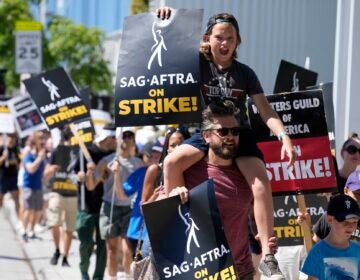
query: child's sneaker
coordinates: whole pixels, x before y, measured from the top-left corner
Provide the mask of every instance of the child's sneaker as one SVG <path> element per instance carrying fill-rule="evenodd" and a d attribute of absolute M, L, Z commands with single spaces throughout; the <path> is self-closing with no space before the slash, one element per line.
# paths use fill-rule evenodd
<path fill-rule="evenodd" d="M 285 280 L 285 278 L 281 271 L 280 271 L 278 263 L 274 255 L 272 254 L 266 254 L 264 259 L 260 261 L 259 268 L 258 268 L 260 273 L 264 276 L 265 276 L 265 279 L 278 280 Z"/>

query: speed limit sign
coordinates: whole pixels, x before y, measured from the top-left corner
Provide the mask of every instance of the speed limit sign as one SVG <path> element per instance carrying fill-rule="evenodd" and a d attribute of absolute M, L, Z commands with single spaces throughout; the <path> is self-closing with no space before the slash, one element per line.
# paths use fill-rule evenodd
<path fill-rule="evenodd" d="M 37 22 L 29 21 L 21 21 L 16 23 L 16 42 L 15 46 L 16 66 L 16 71 L 18 74 L 25 73 L 29 73 L 36 74 L 41 72 L 42 68 L 42 45 L 41 24 Z"/>

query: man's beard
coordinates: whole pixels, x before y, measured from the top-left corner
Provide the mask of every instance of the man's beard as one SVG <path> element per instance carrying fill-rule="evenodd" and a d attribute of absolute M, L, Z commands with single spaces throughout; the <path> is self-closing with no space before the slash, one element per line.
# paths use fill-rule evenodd
<path fill-rule="evenodd" d="M 213 150 L 214 154 L 223 159 L 232 159 L 236 157 L 237 149 L 238 145 L 230 146 L 225 145 L 222 143 L 211 143 L 210 142 L 209 147 Z"/>

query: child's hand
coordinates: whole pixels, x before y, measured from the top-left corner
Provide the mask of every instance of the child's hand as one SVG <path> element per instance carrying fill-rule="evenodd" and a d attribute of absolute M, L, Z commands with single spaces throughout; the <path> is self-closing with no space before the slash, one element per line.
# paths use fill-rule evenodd
<path fill-rule="evenodd" d="M 310 217 L 308 213 L 303 213 L 299 212 L 296 222 L 300 225 L 301 225 L 305 222 L 310 219 Z"/>
<path fill-rule="evenodd" d="M 288 165 L 291 166 L 293 165 L 297 157 L 296 151 L 295 151 L 291 141 L 290 137 L 286 135 L 283 139 L 283 144 L 281 150 L 281 160 L 285 159 L 285 156 L 289 157 L 288 158 Z"/>
<path fill-rule="evenodd" d="M 171 14 L 171 10 L 173 10 L 169 7 L 166 6 L 158 8 L 155 10 L 155 12 L 157 16 L 158 17 L 164 20 L 165 19 L 169 19 L 169 18 Z"/>

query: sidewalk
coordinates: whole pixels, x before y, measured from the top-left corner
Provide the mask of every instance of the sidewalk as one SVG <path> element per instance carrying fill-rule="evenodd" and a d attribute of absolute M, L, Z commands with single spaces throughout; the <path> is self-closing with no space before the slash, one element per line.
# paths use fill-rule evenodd
<path fill-rule="evenodd" d="M 12 280 L 19 279 L 30 280 L 35 279 L 35 277 L 28 260 L 23 249 L 19 239 L 16 235 L 11 224 L 6 217 L 6 213 L 5 209 L 0 209 L 0 234 L 1 238 L 0 245 L 0 271 L 1 279 L 7 279 Z"/>
<path fill-rule="evenodd" d="M 17 219 L 13 201 L 9 195 L 5 195 L 3 208 L 0 212 L 0 234 L 1 238 L 0 247 L 0 278 L 10 280 L 63 280 L 73 280 L 81 279 L 79 267 L 79 240 L 73 239 L 68 259 L 70 267 L 62 267 L 61 262 L 62 258 L 59 259 L 58 265 L 54 266 L 49 263 L 55 249 L 53 244 L 50 229 L 42 233 L 37 233 L 38 239 L 31 239 L 27 242 L 23 241 L 20 236 L 15 230 L 17 223 Z M 92 254 L 89 272 L 91 276 L 94 269 L 95 260 L 95 256 Z"/>

